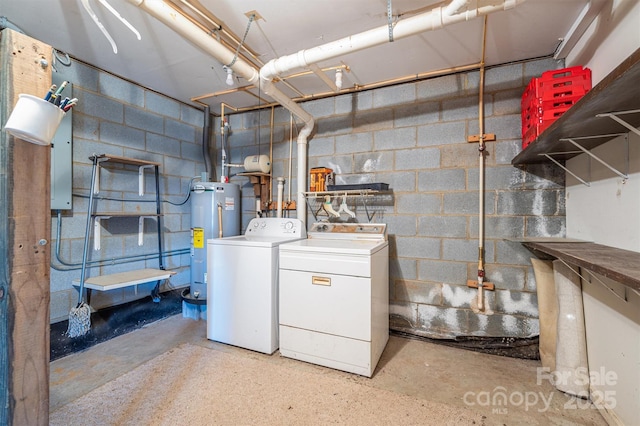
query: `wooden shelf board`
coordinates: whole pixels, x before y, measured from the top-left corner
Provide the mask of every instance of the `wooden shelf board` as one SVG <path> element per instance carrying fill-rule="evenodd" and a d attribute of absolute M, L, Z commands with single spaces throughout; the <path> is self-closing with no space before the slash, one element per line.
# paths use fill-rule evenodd
<path fill-rule="evenodd" d="M 523 238 L 509 238 L 505 240 L 522 243 L 535 242 L 542 243 L 549 242 L 560 242 L 583 243 L 593 242 L 591 241 L 577 239 L 561 237 L 527 237 Z"/>
<path fill-rule="evenodd" d="M 620 249 L 595 243 L 583 242 L 523 242 L 524 245 L 532 250 L 544 253 L 599 274 L 611 279 L 637 291 L 640 291 L 640 252 Z"/>
<path fill-rule="evenodd" d="M 92 214 L 92 217 L 142 217 L 140 216 L 149 217 L 155 217 L 164 216 L 161 214 L 154 213 L 132 212 L 101 212 Z"/>
<path fill-rule="evenodd" d="M 101 159 L 101 164 L 108 162 L 123 164 L 138 166 L 160 166 L 160 163 L 146 160 L 136 159 L 131 158 L 112 155 L 104 154 L 100 154 L 96 156 Z M 89 159 L 93 160 L 94 156 L 89 157 Z"/>
<path fill-rule="evenodd" d="M 149 282 L 166 279 L 176 274 L 176 272 L 156 269 L 144 269 L 117 273 L 87 278 L 85 281 L 85 288 L 103 291 L 112 290 Z M 80 279 L 73 280 L 74 287 L 80 285 Z"/>

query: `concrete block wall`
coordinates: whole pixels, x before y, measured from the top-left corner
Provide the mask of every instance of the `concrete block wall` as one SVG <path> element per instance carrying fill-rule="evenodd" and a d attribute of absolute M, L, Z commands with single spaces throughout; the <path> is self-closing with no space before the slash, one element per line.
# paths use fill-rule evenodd
<path fill-rule="evenodd" d="M 393 194 L 369 199 L 368 214 L 374 213 L 373 221 L 387 223 L 390 244 L 390 308 L 392 329 L 435 338 L 451 338 L 456 336 L 527 337 L 539 334 L 538 314 L 535 281 L 530 262 L 531 254 L 519 243 L 510 240 L 526 237 L 560 237 L 565 235 L 564 173 L 550 166 L 532 167 L 527 171 L 512 167 L 510 161 L 521 149 L 520 98 L 530 79 L 546 70 L 561 68 L 563 64 L 548 58 L 487 69 L 485 77 L 485 133 L 494 133 L 498 140 L 487 143 L 485 182 L 485 255 L 487 279 L 495 284 L 497 290 L 486 293 L 488 311 L 476 314 L 473 307 L 477 291 L 466 286 L 466 281 L 477 279 L 479 180 L 477 144 L 467 143 L 467 137 L 479 134 L 478 113 L 479 71 L 468 72 L 303 103 L 303 107 L 316 118 L 316 130 L 308 142 L 309 167 L 325 166 L 335 170 L 337 184 L 372 182 L 388 183 Z M 273 177 L 289 175 L 289 151 L 292 155 L 292 198 L 296 199 L 296 128 L 292 129 L 294 147 L 290 149 L 290 113 L 276 107 L 273 111 L 274 128 L 270 129 L 271 109 L 229 115 L 232 132 L 227 143 L 232 163 L 241 163 L 247 155 L 269 154 L 269 140 L 273 140 Z M 243 229 L 254 214 L 249 211 L 255 206 L 252 187 L 244 177 L 231 177 L 243 187 Z M 360 202 L 352 206 L 361 222 L 369 220 Z M 321 220 L 327 216 L 314 217 L 310 211 L 308 221 Z M 333 200 L 336 209 L 341 200 Z"/>
<path fill-rule="evenodd" d="M 191 178 L 205 170 L 202 154 L 202 136 L 203 112 L 140 86 L 77 61 L 72 61 L 68 67 L 58 63 L 56 68 L 62 77 L 73 84 L 73 95 L 80 100 L 73 111 L 73 210 L 61 211 L 59 224 L 57 212 L 52 211 L 51 323 L 67 319 L 70 309 L 77 304 L 78 292 L 72 285 L 72 279 L 80 279 L 80 265 L 82 260 L 86 219 L 92 167 L 88 156 L 102 153 L 160 162 L 160 188 L 162 207 L 163 250 L 168 255 L 164 260 L 164 268 L 178 272 L 162 285 L 161 291 L 189 285 L 190 206 L 188 202 L 181 205 L 187 195 Z M 86 275 L 93 276 L 142 268 L 158 268 L 158 257 L 153 255 L 135 262 L 121 263 L 112 259 L 157 252 L 156 220 L 145 219 L 144 246 L 138 247 L 138 218 L 118 218 L 102 222 L 101 251 L 95 251 L 91 240 L 88 256 L 90 261 L 104 261 L 89 269 Z M 152 169 L 145 173 L 145 196 L 138 196 L 138 169 L 129 165 L 102 169 L 99 196 L 136 200 L 132 202 L 97 200 L 97 211 L 130 211 L 155 212 L 155 181 Z M 155 283 L 156 282 L 106 292 L 92 291 L 91 306 L 96 309 L 123 303 L 150 295 Z"/>

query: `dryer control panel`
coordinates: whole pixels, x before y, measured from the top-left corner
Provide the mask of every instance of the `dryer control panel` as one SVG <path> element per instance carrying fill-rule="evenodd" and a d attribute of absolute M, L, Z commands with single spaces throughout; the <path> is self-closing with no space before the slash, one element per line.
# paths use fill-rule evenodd
<path fill-rule="evenodd" d="M 386 240 L 386 224 L 382 223 L 341 223 L 320 222 L 312 224 L 309 234 L 309 238 L 322 238 L 337 239 L 341 238 L 354 239 L 382 239 Z"/>
<path fill-rule="evenodd" d="M 306 230 L 303 223 L 299 219 L 291 218 L 254 218 L 250 221 L 244 235 L 250 235 L 256 237 L 273 237 L 304 238 L 306 235 Z"/>

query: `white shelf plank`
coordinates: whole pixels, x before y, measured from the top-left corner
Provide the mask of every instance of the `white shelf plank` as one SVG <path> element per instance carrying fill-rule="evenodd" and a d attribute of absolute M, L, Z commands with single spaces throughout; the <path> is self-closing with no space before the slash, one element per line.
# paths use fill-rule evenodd
<path fill-rule="evenodd" d="M 166 279 L 176 274 L 176 272 L 156 269 L 143 269 L 106 275 L 91 277 L 85 280 L 85 288 L 103 291 L 112 290 L 149 282 Z M 80 279 L 73 280 L 74 286 L 80 286 Z"/>

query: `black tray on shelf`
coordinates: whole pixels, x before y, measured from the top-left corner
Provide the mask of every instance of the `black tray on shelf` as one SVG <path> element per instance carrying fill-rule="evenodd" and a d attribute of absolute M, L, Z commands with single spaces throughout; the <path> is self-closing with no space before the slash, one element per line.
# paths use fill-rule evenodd
<path fill-rule="evenodd" d="M 327 185 L 327 191 L 357 190 L 375 190 L 379 191 L 388 190 L 390 184 L 384 183 L 364 183 L 362 184 L 355 184 L 333 185 Z"/>

